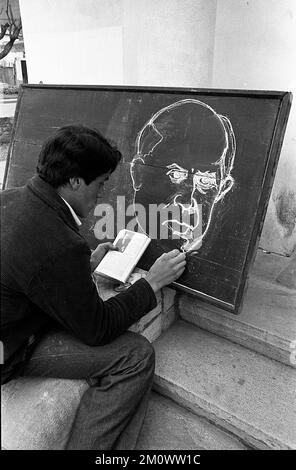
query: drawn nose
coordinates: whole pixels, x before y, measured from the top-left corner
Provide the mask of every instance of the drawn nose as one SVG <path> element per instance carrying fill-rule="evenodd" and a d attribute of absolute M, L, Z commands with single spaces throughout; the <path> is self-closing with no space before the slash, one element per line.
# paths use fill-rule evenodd
<path fill-rule="evenodd" d="M 180 192 L 175 198 L 175 202 L 179 205 L 184 206 L 186 206 L 187 210 L 194 211 L 196 208 L 196 204 L 200 202 L 201 201 L 198 201 L 200 194 L 197 189 L 197 185 L 192 180 L 192 184 L 188 185 L 185 191 Z"/>
<path fill-rule="evenodd" d="M 191 205 L 192 207 L 196 207 L 197 204 L 201 202 L 200 199 L 201 194 L 198 191 L 196 186 L 194 184 L 193 186 L 190 197 Z"/>
<path fill-rule="evenodd" d="M 193 230 L 199 225 L 200 221 L 200 210 L 198 205 L 195 199 L 190 194 L 184 195 L 179 194 L 175 198 L 174 203 L 178 208 L 179 213 L 178 217 L 180 226 L 182 226 L 182 232 L 184 236 L 183 238 L 191 238 L 193 235 L 192 229 Z"/>
<path fill-rule="evenodd" d="M 192 194 L 192 191 L 190 194 L 189 192 L 186 194 L 180 194 L 175 197 L 175 204 L 176 204 L 181 208 L 182 212 L 186 212 L 189 215 L 193 214 L 196 212 L 197 208 L 197 202 Z"/>

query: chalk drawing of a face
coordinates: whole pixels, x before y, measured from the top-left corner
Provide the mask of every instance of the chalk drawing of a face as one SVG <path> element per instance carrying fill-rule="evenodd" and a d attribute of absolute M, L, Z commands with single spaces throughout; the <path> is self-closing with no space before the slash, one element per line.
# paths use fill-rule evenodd
<path fill-rule="evenodd" d="M 134 204 L 142 204 L 146 208 L 150 204 L 164 203 L 164 207 L 171 205 L 178 206 L 180 214 L 187 215 L 185 228 L 182 220 L 166 220 L 167 227 L 175 234 L 179 234 L 182 241 L 181 250 L 186 251 L 195 251 L 200 248 L 201 242 L 210 229 L 214 207 L 233 186 L 234 180 L 231 175 L 236 151 L 236 141 L 231 123 L 227 117 L 219 114 L 207 104 L 195 99 L 183 99 L 161 109 L 149 119 L 138 133 L 135 146 L 135 155 L 130 166 L 130 170 L 134 192 Z M 189 219 L 193 221 L 188 223 L 188 214 L 196 216 Z"/>

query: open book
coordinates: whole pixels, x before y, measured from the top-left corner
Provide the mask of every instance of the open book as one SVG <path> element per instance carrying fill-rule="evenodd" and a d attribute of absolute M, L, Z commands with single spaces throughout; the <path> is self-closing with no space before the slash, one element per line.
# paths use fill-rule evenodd
<path fill-rule="evenodd" d="M 135 267 L 137 263 L 149 244 L 151 240 L 147 235 L 125 229 L 122 229 L 118 234 L 112 245 L 118 246 L 118 251 L 108 251 L 95 270 L 96 273 L 119 281 L 125 283 L 128 278 Z"/>

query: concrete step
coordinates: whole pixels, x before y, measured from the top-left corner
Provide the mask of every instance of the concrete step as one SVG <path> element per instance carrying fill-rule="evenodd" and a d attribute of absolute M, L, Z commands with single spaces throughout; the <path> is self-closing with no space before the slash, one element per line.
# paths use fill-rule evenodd
<path fill-rule="evenodd" d="M 181 318 L 199 327 L 223 337 L 291 366 L 296 367 L 295 355 L 296 351 L 296 289 L 292 288 L 295 282 L 293 278 L 293 260 L 290 258 L 268 253 L 258 250 L 246 291 L 241 313 L 237 316 L 186 295 L 180 296 L 179 311 Z"/>
<path fill-rule="evenodd" d="M 253 277 L 249 283 L 240 315 L 235 315 L 205 303 L 187 295 L 181 295 L 179 299 L 179 314 L 182 319 L 206 330 L 228 339 L 290 366 L 296 367 L 295 353 L 296 327 L 296 291 L 261 279 Z"/>
<path fill-rule="evenodd" d="M 196 415 L 175 403 L 171 400 L 152 391 L 144 423 L 137 445 L 137 450 L 240 450 L 244 450 L 248 448 L 235 437 L 220 429 L 202 417 Z"/>
<path fill-rule="evenodd" d="M 294 369 L 227 340 L 193 326 L 183 321 L 177 321 L 154 343 L 156 354 L 156 369 L 154 387 L 155 391 L 171 399 L 179 405 L 199 416 L 203 417 L 219 428 L 235 436 L 248 447 L 260 449 L 296 449 L 296 374 Z"/>
<path fill-rule="evenodd" d="M 256 255 L 251 271 L 251 276 L 259 278 L 266 281 L 270 281 L 276 283 L 285 287 L 291 288 L 296 287 L 295 282 L 295 274 L 289 267 L 294 257 L 292 256 L 284 256 L 273 253 L 269 253 L 262 250 L 258 248 Z M 280 275 L 283 271 L 288 272 L 286 277 L 287 278 L 283 280 L 279 279 Z"/>

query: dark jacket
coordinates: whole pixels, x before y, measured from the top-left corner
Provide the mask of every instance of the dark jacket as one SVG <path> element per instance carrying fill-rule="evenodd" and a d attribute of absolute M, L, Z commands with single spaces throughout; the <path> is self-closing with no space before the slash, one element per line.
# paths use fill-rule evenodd
<path fill-rule="evenodd" d="M 58 322 L 70 331 L 83 342 L 89 345 L 103 345 L 113 340 L 147 312 L 156 306 L 156 299 L 150 284 L 144 279 L 139 280 L 125 292 L 105 301 L 100 298 L 91 276 L 90 259 L 91 252 L 85 239 L 81 234 L 67 206 L 54 189 L 39 177 L 35 176 L 24 187 L 2 191 L 1 196 L 1 218 L 2 222 L 1 237 L 1 339 L 4 344 L 4 366 L 2 366 L 2 382 L 7 381 L 17 373 L 26 357 L 27 345 L 46 330 L 52 319 Z"/>

